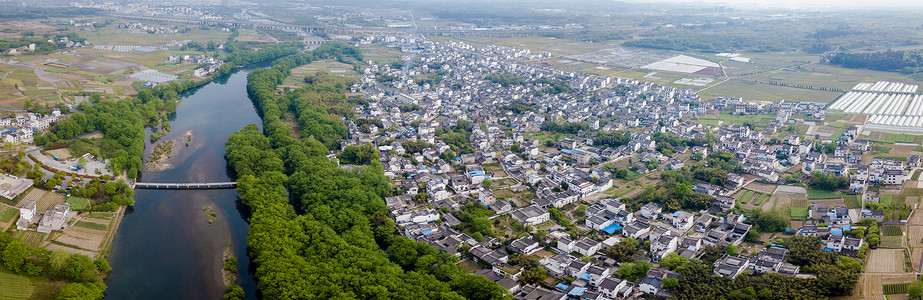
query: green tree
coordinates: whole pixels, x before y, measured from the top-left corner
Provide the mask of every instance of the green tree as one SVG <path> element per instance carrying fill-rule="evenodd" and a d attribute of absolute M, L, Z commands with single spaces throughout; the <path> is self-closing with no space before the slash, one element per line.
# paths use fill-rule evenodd
<path fill-rule="evenodd" d="M 730 256 L 736 256 L 738 253 L 737 247 L 736 246 L 732 244 L 728 244 L 726 248 L 726 253 Z"/>
<path fill-rule="evenodd" d="M 12 271 L 18 273 L 23 271 L 23 267 L 30 254 L 30 249 L 19 240 L 13 240 L 8 242 L 2 253 L 2 259 L 5 266 Z"/>
<path fill-rule="evenodd" d="M 64 285 L 56 297 L 57 300 L 96 300 L 104 298 L 104 292 L 106 288 L 105 284 L 100 281 L 93 281 L 95 282 L 81 283 L 72 283 Z"/>
<path fill-rule="evenodd" d="M 238 285 L 230 285 L 225 287 L 225 292 L 223 296 L 223 300 L 244 300 L 245 298 L 245 294 L 242 288 Z"/>

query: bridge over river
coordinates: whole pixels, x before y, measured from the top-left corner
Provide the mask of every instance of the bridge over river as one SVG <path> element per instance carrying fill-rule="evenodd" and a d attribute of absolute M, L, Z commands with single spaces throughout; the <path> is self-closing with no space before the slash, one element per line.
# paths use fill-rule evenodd
<path fill-rule="evenodd" d="M 221 182 L 199 183 L 161 183 L 139 182 L 135 182 L 131 184 L 132 188 L 141 189 L 231 189 L 236 188 L 238 182 Z"/>

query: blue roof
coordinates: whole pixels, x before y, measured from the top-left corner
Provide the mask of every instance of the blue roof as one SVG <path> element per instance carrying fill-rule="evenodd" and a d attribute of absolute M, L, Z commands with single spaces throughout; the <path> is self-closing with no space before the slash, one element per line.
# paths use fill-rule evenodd
<path fill-rule="evenodd" d="M 621 230 L 623 227 L 617 224 L 613 224 L 608 226 L 601 230 L 610 234 L 613 234 L 615 230 Z"/>
<path fill-rule="evenodd" d="M 567 294 L 569 295 L 578 296 L 582 296 L 587 289 L 588 288 L 582 287 L 575 287 Z"/>
<path fill-rule="evenodd" d="M 843 230 L 839 229 L 834 229 L 830 231 L 832 232 L 830 233 L 835 234 L 843 234 Z"/>
<path fill-rule="evenodd" d="M 427 230 L 422 231 L 423 236 L 424 235 L 427 235 L 432 233 L 432 230 L 427 229 Z"/>
<path fill-rule="evenodd" d="M 843 230 L 850 231 L 851 229 L 851 225 L 844 225 L 843 228 Z"/>
<path fill-rule="evenodd" d="M 589 273 L 587 272 L 585 272 L 578 278 L 586 281 L 589 281 L 590 277 L 589 279 Z"/>
<path fill-rule="evenodd" d="M 680 211 L 677 211 L 673 213 L 673 216 L 676 217 L 680 214 Z"/>
<path fill-rule="evenodd" d="M 554 287 L 559 289 L 562 290 L 566 290 L 568 287 L 569 286 L 563 283 L 559 283 Z"/>
<path fill-rule="evenodd" d="M 835 251 L 833 250 L 835 249 L 825 247 L 823 250 L 827 252 Z"/>
<path fill-rule="evenodd" d="M 482 176 L 486 174 L 484 171 L 472 171 L 468 173 L 473 176 Z"/>

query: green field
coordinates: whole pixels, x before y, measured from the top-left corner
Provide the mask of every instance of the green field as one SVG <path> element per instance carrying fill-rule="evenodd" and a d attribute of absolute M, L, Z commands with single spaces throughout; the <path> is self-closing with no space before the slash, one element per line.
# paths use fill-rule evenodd
<path fill-rule="evenodd" d="M 921 174 L 921 170 L 916 170 L 913 174 L 911 180 L 919 180 L 920 174 Z"/>
<path fill-rule="evenodd" d="M 5 209 L 0 210 L 0 222 L 8 222 L 12 220 L 17 214 L 18 210 L 14 208 L 10 207 L 3 208 Z"/>
<path fill-rule="evenodd" d="M 822 102 L 826 103 L 831 102 L 841 95 L 842 93 L 827 91 L 804 89 L 756 83 L 745 79 L 732 79 L 720 84 L 714 85 L 703 91 L 697 93 L 704 99 L 720 97 L 741 97 L 746 101 L 762 100 L 765 101 L 776 101 L 782 99 L 787 101 L 804 102 Z"/>
<path fill-rule="evenodd" d="M 819 199 L 834 199 L 841 198 L 842 196 L 833 192 L 821 190 L 817 190 L 809 189 L 807 191 L 807 198 L 812 200 Z"/>
<path fill-rule="evenodd" d="M 848 208 L 853 209 L 862 207 L 861 206 L 861 202 L 859 199 L 860 195 L 845 195 L 844 197 L 843 195 L 844 202 L 847 207 Z"/>
<path fill-rule="evenodd" d="M 902 236 L 881 236 L 880 243 L 880 247 L 887 248 L 902 248 L 903 246 L 902 242 L 903 238 Z"/>
<path fill-rule="evenodd" d="M 70 204 L 70 206 L 71 210 L 80 211 L 88 210 L 90 207 L 90 200 L 85 198 L 71 196 L 66 199 L 66 203 Z"/>
<path fill-rule="evenodd" d="M 36 248 L 40 247 L 42 243 L 46 238 L 47 234 L 34 231 L 24 231 L 21 237 L 20 237 L 23 242 L 31 247 Z"/>
<path fill-rule="evenodd" d="M 111 213 L 102 213 L 94 212 L 89 214 L 85 217 L 89 218 L 105 220 L 110 220 L 113 218 L 113 214 Z"/>
<path fill-rule="evenodd" d="M 902 235 L 902 231 L 900 227 L 895 225 L 887 225 L 883 226 L 882 231 L 883 235 L 888 236 L 900 236 Z"/>
<path fill-rule="evenodd" d="M 894 195 L 892 194 L 882 194 L 880 197 L 879 203 L 883 204 L 884 205 L 889 206 L 893 203 L 892 202 Z"/>
<path fill-rule="evenodd" d="M 792 219 L 797 220 L 803 220 L 807 218 L 809 210 L 808 208 L 797 207 L 793 207 L 789 210 L 791 210 L 791 215 Z"/>
<path fill-rule="evenodd" d="M 770 195 L 760 193 L 758 198 L 753 202 L 753 205 L 757 205 L 755 206 L 761 205 L 763 201 L 767 199 L 769 196 Z"/>
<path fill-rule="evenodd" d="M 741 125 L 748 122 L 758 126 L 767 126 L 770 122 L 776 118 L 776 115 L 737 115 L 722 113 L 716 117 L 714 116 L 701 116 L 696 122 L 703 125 L 712 126 L 718 126 L 719 121 L 723 121 L 723 124 L 734 124 Z"/>
<path fill-rule="evenodd" d="M 742 193 L 745 194 L 741 197 L 740 202 L 743 204 L 747 204 L 754 193 L 754 191 L 750 190 L 746 190 L 746 191 Z"/>
<path fill-rule="evenodd" d="M 0 272 L 0 299 L 29 299 L 32 294 L 33 287 L 30 281 L 27 277 L 15 275 L 4 272 Z"/>
<path fill-rule="evenodd" d="M 899 283 L 895 284 L 883 284 L 882 288 L 883 294 L 887 295 L 898 294 L 907 294 L 907 288 L 909 284 L 910 283 Z"/>
<path fill-rule="evenodd" d="M 98 230 L 102 230 L 104 231 L 108 229 L 107 225 L 90 222 L 79 221 L 74 225 L 76 226 L 91 229 Z"/>

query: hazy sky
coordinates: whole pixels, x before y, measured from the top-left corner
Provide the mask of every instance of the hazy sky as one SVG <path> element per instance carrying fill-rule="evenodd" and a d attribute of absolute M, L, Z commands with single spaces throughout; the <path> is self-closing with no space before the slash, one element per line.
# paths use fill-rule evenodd
<path fill-rule="evenodd" d="M 749 6 L 754 5 L 757 7 L 794 7 L 828 8 L 832 9 L 841 8 L 906 8 L 910 7 L 919 8 L 923 7 L 923 1 L 917 0 L 623 0 L 621 1 L 646 3 L 655 2 L 691 2 L 721 4 L 733 7 L 745 5 Z"/>

